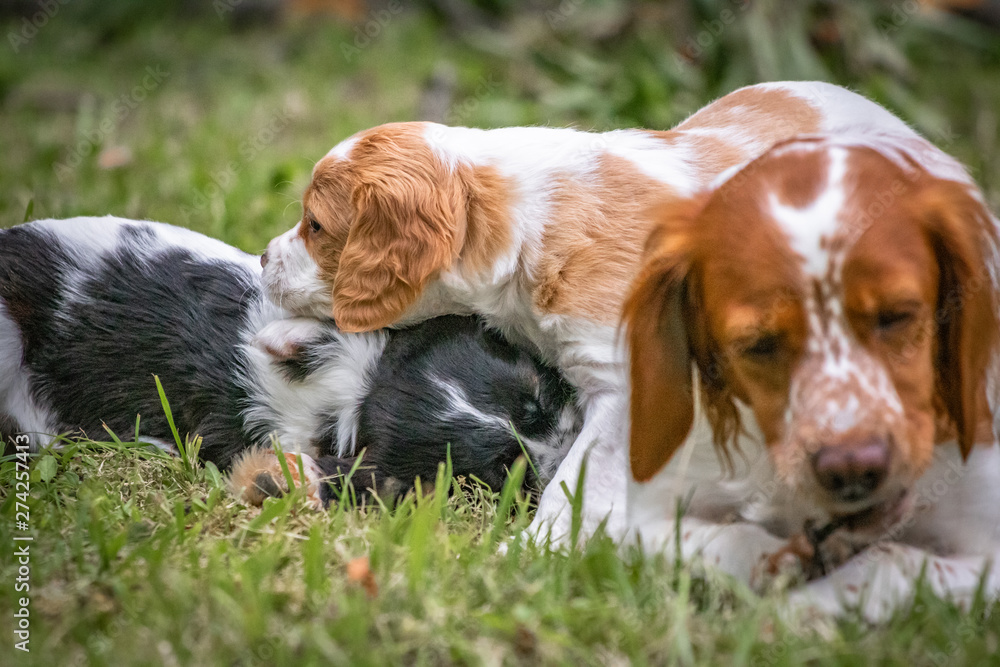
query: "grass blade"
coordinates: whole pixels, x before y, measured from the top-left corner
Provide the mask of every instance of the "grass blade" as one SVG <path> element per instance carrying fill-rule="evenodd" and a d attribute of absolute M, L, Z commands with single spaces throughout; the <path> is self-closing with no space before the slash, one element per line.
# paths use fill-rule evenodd
<path fill-rule="evenodd" d="M 526 460 L 534 475 L 536 480 L 540 480 L 541 479 L 538 471 L 518 432 L 517 431 L 512 422 L 508 422 L 512 432 L 515 437 Z"/>
<path fill-rule="evenodd" d="M 527 468 L 526 462 L 519 457 L 514 463 L 502 488 L 493 523 L 486 545 L 488 549 L 493 549 L 505 535 L 511 508 L 522 485 Z"/>
<path fill-rule="evenodd" d="M 169 404 L 159 377 L 154 374 L 154 378 L 161 403 L 162 408 L 182 459 L 185 469 L 191 469 L 191 463 L 189 459 L 187 450 L 178 433 Z"/>

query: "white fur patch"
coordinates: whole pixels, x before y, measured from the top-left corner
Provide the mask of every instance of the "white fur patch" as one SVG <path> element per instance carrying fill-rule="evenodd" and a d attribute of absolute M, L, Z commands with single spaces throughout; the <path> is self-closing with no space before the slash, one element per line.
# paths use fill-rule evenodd
<path fill-rule="evenodd" d="M 48 231 L 56 235 L 68 252 L 77 253 L 77 259 L 96 258 L 113 252 L 120 242 L 122 228 L 126 226 L 140 228 L 152 232 L 152 239 L 146 240 L 140 236 L 133 237 L 132 241 L 141 249 L 154 253 L 168 247 L 181 247 L 198 259 L 205 261 L 228 261 L 244 265 L 255 261 L 252 256 L 222 242 L 184 228 L 162 223 L 152 223 L 109 216 L 99 217 L 80 217 L 65 219 L 48 219 L 29 222 L 29 226 Z"/>
<path fill-rule="evenodd" d="M 440 389 L 446 402 L 441 412 L 441 417 L 446 421 L 461 419 L 470 419 L 487 427 L 498 428 L 502 430 L 510 430 L 509 418 L 504 416 L 487 414 L 480 410 L 470 402 L 463 388 L 453 382 L 434 375 L 429 375 L 429 381 Z"/>
<path fill-rule="evenodd" d="M 280 307 L 297 314 L 329 319 L 332 315 L 332 287 L 320 278 L 319 267 L 309 254 L 302 239 L 299 235 L 300 221 L 294 228 L 270 241 L 267 250 L 268 263 L 263 269 L 262 276 L 265 290 L 269 297 Z"/>
<path fill-rule="evenodd" d="M 810 204 L 804 207 L 795 207 L 783 204 L 774 193 L 770 194 L 770 215 L 787 234 L 791 246 L 804 260 L 803 268 L 810 277 L 823 278 L 830 268 L 831 257 L 823 242 L 832 240 L 840 229 L 840 215 L 845 202 L 843 179 L 846 173 L 847 152 L 842 148 L 829 149 L 828 179 L 819 196 Z"/>
<path fill-rule="evenodd" d="M 333 157 L 343 159 L 348 157 L 351 151 L 358 141 L 358 136 L 353 136 L 342 141 L 335 146 L 327 153 L 327 157 Z"/>
<path fill-rule="evenodd" d="M 249 425 L 280 424 L 282 428 L 274 434 L 285 450 L 317 455 L 314 442 L 322 433 L 323 425 L 336 419 L 338 457 L 355 453 L 357 432 L 357 410 L 370 385 L 371 379 L 387 340 L 386 333 L 347 334 L 338 331 L 331 325 L 324 326 L 317 322 L 295 318 L 273 322 L 266 326 L 254 340 L 243 347 L 251 363 L 254 376 L 250 379 L 248 388 L 256 405 L 244 414 Z M 268 345 L 285 351 L 298 346 L 316 346 L 316 355 L 323 363 L 302 380 L 288 380 L 277 363 L 283 356 L 268 353 Z M 326 335 L 330 340 L 316 341 L 319 335 Z"/>
<path fill-rule="evenodd" d="M 7 415 L 15 421 L 19 430 L 17 433 L 29 436 L 31 449 L 34 451 L 49 444 L 57 432 L 50 410 L 36 400 L 31 391 L 31 379 L 28 370 L 22 365 L 23 349 L 19 327 L 9 316 L 4 302 L 0 299 L 0 413 Z"/>

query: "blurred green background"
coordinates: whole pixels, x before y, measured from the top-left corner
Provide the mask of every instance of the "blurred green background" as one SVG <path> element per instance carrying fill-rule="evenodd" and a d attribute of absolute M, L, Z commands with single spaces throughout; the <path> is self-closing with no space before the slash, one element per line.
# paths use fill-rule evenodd
<path fill-rule="evenodd" d="M 1000 32 L 989 22 L 997 2 L 980 2 L 977 17 L 933 9 L 919 0 L 876 1 L 706 0 L 651 2 L 619 0 L 492 0 L 464 1 L 352 0 L 8 0 L 0 6 L 0 227 L 35 218 L 107 213 L 183 224 L 256 252 L 299 217 L 298 199 L 313 165 L 331 146 L 359 129 L 389 121 L 423 119 L 483 127 L 540 124 L 602 130 L 623 127 L 667 128 L 709 101 L 741 85 L 770 79 L 821 79 L 847 85 L 883 103 L 970 167 L 995 209 L 1000 208 L 1000 153 L 997 139 L 1000 104 Z"/>
<path fill-rule="evenodd" d="M 337 142 L 360 129 L 393 120 L 427 119 L 473 126 L 543 124 L 601 130 L 623 127 L 666 128 L 735 87 L 764 80 L 820 78 L 849 86 L 888 106 L 971 169 L 996 211 L 1000 209 L 1000 34 L 995 26 L 999 0 L 978 2 L 974 15 L 932 9 L 927 1 L 710 0 L 658 2 L 615 0 L 433 0 L 0 0 L 0 228 L 31 218 L 113 214 L 173 222 L 211 234 L 255 253 L 300 217 L 299 198 L 315 161 Z M 194 664 L 611 664 L 894 665 L 995 664 L 1000 626 L 997 604 L 977 605 L 969 616 L 923 592 L 911 610 L 880 629 L 853 622 L 820 626 L 815 636 L 776 622 L 776 600 L 751 598 L 745 589 L 673 567 L 667 558 L 620 558 L 616 545 L 601 539 L 567 555 L 495 546 L 528 523 L 526 503 L 510 526 L 503 502 L 458 494 L 384 513 L 338 510 L 319 516 L 297 511 L 294 496 L 274 502 L 261 515 L 230 501 L 218 476 L 182 467 L 178 459 L 151 459 L 141 449 L 107 450 L 90 446 L 65 450 L 45 478 L 33 467 L 32 654 L 15 653 L 9 639 L 0 645 L 0 664 Z M 381 592 L 372 600 L 343 574 L 347 562 L 368 554 Z M 0 579 L 13 583 L 15 568 L 11 520 L 0 523 Z M 0 616 L 13 619 L 14 587 L 3 584 Z"/>

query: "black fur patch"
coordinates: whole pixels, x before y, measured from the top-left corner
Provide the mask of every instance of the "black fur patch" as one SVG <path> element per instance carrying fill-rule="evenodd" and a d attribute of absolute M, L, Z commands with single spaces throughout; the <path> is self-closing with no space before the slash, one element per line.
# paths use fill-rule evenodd
<path fill-rule="evenodd" d="M 366 450 L 365 464 L 375 467 L 379 479 L 394 478 L 411 483 L 418 476 L 425 482 L 434 480 L 438 466 L 450 453 L 454 476 L 475 476 L 495 490 L 500 488 L 506 479 L 506 471 L 523 451 L 509 427 L 484 422 L 469 415 L 445 415 L 449 403 L 434 378 L 459 386 L 470 404 L 480 411 L 512 422 L 519 435 L 540 439 L 555 429 L 560 412 L 572 399 L 572 391 L 555 372 L 523 349 L 507 342 L 476 318 L 450 316 L 433 319 L 411 328 L 392 332 L 359 415 L 358 447 Z"/>
<path fill-rule="evenodd" d="M 62 298 L 66 267 L 72 262 L 54 233 L 31 227 L 16 227 L 0 231 L 0 296 L 6 304 L 8 314 L 18 326 L 23 334 L 25 359 L 30 362 L 50 334 L 55 312 Z"/>
<path fill-rule="evenodd" d="M 366 503 L 371 497 L 372 492 L 376 492 L 383 502 L 390 503 L 414 485 L 412 480 L 405 484 L 394 478 L 386 476 L 384 469 L 363 462 L 355 467 L 357 457 L 343 458 L 332 456 L 322 456 L 315 461 L 328 481 L 320 487 L 320 497 L 325 507 L 340 499 L 343 493 L 347 499 L 351 496 L 360 503 Z M 345 484 L 349 476 L 351 490 L 345 490 Z"/>
<path fill-rule="evenodd" d="M 220 262 L 205 262 L 182 248 L 150 254 L 143 227 L 121 234 L 119 248 L 103 259 L 101 268 L 73 287 L 74 298 L 56 318 L 54 308 L 59 290 L 47 288 L 48 276 L 60 276 L 68 261 L 65 255 L 41 254 L 37 237 L 20 250 L 34 253 L 30 282 L 0 281 L 8 293 L 3 295 L 8 304 L 24 304 L 11 309 L 25 336 L 27 364 L 35 375 L 37 394 L 56 411 L 61 429 L 67 432 L 82 431 L 92 438 L 105 439 L 104 423 L 123 439 L 132 437 L 136 414 L 141 416 L 140 434 L 153 437 L 171 438 L 153 376 L 160 377 L 180 434 L 202 434 L 204 458 L 226 467 L 233 455 L 244 448 L 242 410 L 246 407 L 247 395 L 232 380 L 238 373 L 245 373 L 237 346 L 249 305 L 261 298 L 255 279 L 252 283 L 243 268 Z M 4 242 L 4 254 L 18 255 Z M 143 245 L 145 252 L 137 252 L 136 243 Z"/>
<path fill-rule="evenodd" d="M 0 456 L 6 456 L 15 452 L 13 440 L 14 435 L 18 433 L 19 429 L 17 425 L 8 415 L 0 414 Z"/>
<path fill-rule="evenodd" d="M 133 224 L 123 224 L 120 229 L 119 236 L 120 240 L 124 243 L 151 243 L 155 241 L 156 237 L 155 231 L 149 225 Z"/>

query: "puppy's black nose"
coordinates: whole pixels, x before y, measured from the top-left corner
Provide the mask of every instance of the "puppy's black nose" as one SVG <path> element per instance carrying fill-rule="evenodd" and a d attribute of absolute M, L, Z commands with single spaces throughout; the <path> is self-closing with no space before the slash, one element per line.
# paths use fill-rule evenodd
<path fill-rule="evenodd" d="M 872 438 L 857 442 L 822 446 L 812 459 L 812 465 L 819 484 L 839 500 L 849 502 L 863 500 L 874 492 L 884 481 L 888 475 L 890 464 L 890 449 L 887 441 L 882 438 Z"/>
<path fill-rule="evenodd" d="M 266 267 L 267 264 L 269 260 L 268 259 L 268 254 L 266 250 L 265 251 L 261 256 L 260 261 L 262 268 Z"/>

